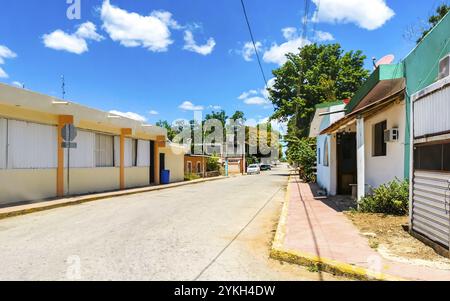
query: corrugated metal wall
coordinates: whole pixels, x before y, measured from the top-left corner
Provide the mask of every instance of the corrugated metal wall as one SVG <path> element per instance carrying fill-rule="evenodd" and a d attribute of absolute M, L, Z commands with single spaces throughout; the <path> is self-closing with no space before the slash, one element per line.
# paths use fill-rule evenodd
<path fill-rule="evenodd" d="M 450 87 L 444 88 L 446 89 L 439 90 L 420 99 L 414 102 L 414 137 L 420 137 L 426 135 L 430 135 L 435 133 L 439 133 L 450 130 L 450 107 L 449 103 L 450 99 Z"/>
<path fill-rule="evenodd" d="M 413 191 L 413 199 L 412 226 L 413 230 L 422 234 L 434 241 L 438 242 L 449 248 L 450 223 L 449 216 L 449 200 L 450 196 L 449 189 L 449 184 L 450 174 L 437 172 L 425 171 L 416 171 L 414 172 Z"/>
<path fill-rule="evenodd" d="M 95 136 L 95 167 L 114 167 L 114 137 L 109 135 L 102 134 L 96 133 Z"/>
<path fill-rule="evenodd" d="M 150 141 L 138 140 L 137 159 L 137 166 L 142 167 L 149 167 L 150 165 Z"/>
<path fill-rule="evenodd" d="M 6 167 L 7 146 L 7 120 L 5 119 L 0 118 L 0 169 L 5 169 Z"/>
<path fill-rule="evenodd" d="M 7 168 L 18 169 L 57 168 L 57 126 L 52 126 L 39 124 L 28 122 L 13 120 L 8 120 L 8 146 Z"/>
<path fill-rule="evenodd" d="M 414 169 L 412 183 L 412 202 L 411 223 L 413 231 L 417 232 L 432 240 L 444 246 L 448 249 L 450 246 L 450 174 L 443 163 L 447 161 L 443 145 L 441 155 L 435 156 L 433 150 L 436 145 L 432 146 L 428 143 L 415 145 L 418 140 L 413 139 L 414 152 L 418 151 L 419 157 L 414 156 L 413 160 L 418 160 L 418 162 L 413 162 Z M 439 86 L 437 81 L 435 84 L 427 87 L 416 95 L 424 94 L 424 96 L 416 99 L 413 96 L 413 124 L 414 138 L 429 136 L 437 136 L 446 132 L 450 131 L 450 86 Z M 428 161 L 423 164 L 422 159 L 422 151 L 428 151 L 424 158 Z M 434 141 L 433 143 L 442 143 L 445 141 Z"/>
<path fill-rule="evenodd" d="M 77 143 L 77 149 L 70 149 L 70 168 L 95 168 L 95 133 L 93 132 L 78 130 L 78 134 L 75 140 L 73 141 Z M 65 150 L 65 155 L 64 157 L 65 161 L 65 165 L 67 168 L 68 154 L 69 150 Z"/>

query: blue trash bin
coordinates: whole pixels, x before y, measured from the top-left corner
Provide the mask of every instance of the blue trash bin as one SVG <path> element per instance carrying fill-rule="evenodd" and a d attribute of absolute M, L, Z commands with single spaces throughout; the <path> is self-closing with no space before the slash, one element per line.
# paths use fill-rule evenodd
<path fill-rule="evenodd" d="M 170 170 L 162 170 L 161 173 L 160 177 L 160 181 L 162 185 L 165 185 L 170 183 Z"/>

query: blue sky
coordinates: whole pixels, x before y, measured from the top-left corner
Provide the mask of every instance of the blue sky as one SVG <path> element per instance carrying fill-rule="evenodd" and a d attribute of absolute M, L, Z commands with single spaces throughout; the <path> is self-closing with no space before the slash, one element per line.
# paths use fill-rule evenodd
<path fill-rule="evenodd" d="M 24 84 L 28 89 L 55 96 L 61 96 L 60 75 L 65 74 L 68 100 L 107 111 L 132 112 L 153 123 L 160 119 L 194 118 L 191 109 L 204 109 L 204 114 L 221 106 L 230 115 L 236 110 L 243 110 L 249 119 L 261 120 L 271 115 L 273 108 L 264 100 L 263 83 L 253 52 L 246 45 L 250 40 L 239 0 L 141 0 L 137 1 L 113 0 L 81 0 L 81 19 L 69 20 L 66 13 L 69 6 L 65 0 L 15 1 L 0 0 L 0 81 L 9 84 Z M 402 37 L 409 26 L 423 22 L 442 1 L 436 0 L 311 0 L 310 24 L 306 41 L 300 40 L 299 33 L 304 12 L 303 0 L 244 0 L 268 79 L 272 78 L 271 71 L 283 63 L 283 52 L 308 42 L 332 43 L 339 42 L 345 50 L 361 49 L 367 56 L 366 67 L 371 68 L 371 57 L 379 58 L 391 52 L 400 60 L 414 47 L 414 43 Z"/>

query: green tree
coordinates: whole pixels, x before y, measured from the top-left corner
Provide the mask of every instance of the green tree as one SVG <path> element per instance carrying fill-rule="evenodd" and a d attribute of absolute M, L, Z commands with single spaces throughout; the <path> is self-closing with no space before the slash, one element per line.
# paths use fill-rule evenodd
<path fill-rule="evenodd" d="M 311 182 L 315 182 L 315 176 L 314 169 L 316 165 L 316 161 L 315 138 L 302 138 L 300 139 L 295 137 L 288 140 L 291 144 L 286 153 L 288 162 L 291 164 L 297 164 L 299 169 L 299 175 L 304 181 Z"/>
<path fill-rule="evenodd" d="M 314 114 L 316 104 L 320 103 L 348 98 L 352 97 L 356 91 L 369 76 L 369 71 L 363 68 L 365 57 L 361 51 L 353 51 L 345 52 L 339 44 L 320 45 L 313 44 L 303 47 L 298 54 L 287 54 L 287 62 L 281 67 L 273 71 L 276 83 L 269 89 L 270 99 L 275 106 L 275 111 L 271 118 L 273 120 L 291 121 L 290 126 L 295 128 L 295 135 L 299 138 L 308 136 L 309 129 L 311 120 Z"/>
<path fill-rule="evenodd" d="M 450 10 L 450 6 L 445 4 L 441 4 L 436 10 L 436 13 L 430 17 L 429 16 L 428 23 L 429 26 L 426 30 L 425 28 L 421 34 L 421 36 L 417 41 L 417 43 L 420 43 L 426 35 L 430 32 L 433 27 L 437 25 L 437 24 Z"/>
<path fill-rule="evenodd" d="M 160 121 L 156 122 L 156 126 L 161 127 L 167 129 L 167 132 L 168 138 L 171 142 L 172 141 L 174 137 L 179 133 L 173 129 L 167 120 L 158 120 Z"/>
<path fill-rule="evenodd" d="M 211 114 L 206 114 L 205 119 L 205 120 L 216 119 L 220 121 L 224 126 L 226 123 L 227 118 L 228 120 L 228 116 L 227 116 L 225 111 L 223 110 L 219 111 L 216 112 L 213 110 Z"/>
<path fill-rule="evenodd" d="M 244 113 L 245 112 L 240 111 L 236 111 L 230 118 L 230 119 L 235 120 L 239 120 L 239 119 L 243 121 L 244 123 L 246 120 Z"/>

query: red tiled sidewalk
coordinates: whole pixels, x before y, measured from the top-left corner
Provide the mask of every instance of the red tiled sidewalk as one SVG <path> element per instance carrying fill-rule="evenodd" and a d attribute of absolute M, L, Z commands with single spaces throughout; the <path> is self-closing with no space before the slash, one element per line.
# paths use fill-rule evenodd
<path fill-rule="evenodd" d="M 313 261 L 334 265 L 335 271 L 349 266 L 357 271 L 365 273 L 367 269 L 379 275 L 393 276 L 392 279 L 423 280 L 450 280 L 450 270 L 444 270 L 404 263 L 394 262 L 383 258 L 376 251 L 369 247 L 368 240 L 359 233 L 357 229 L 345 215 L 326 205 L 322 200 L 314 198 L 311 188 L 308 184 L 300 182 L 297 177 L 291 176 L 288 191 L 288 202 L 284 208 L 275 240 L 274 246 L 284 252 L 295 254 L 299 256 L 305 255 L 309 258 L 317 258 Z M 381 276 L 377 279 L 387 279 Z"/>

